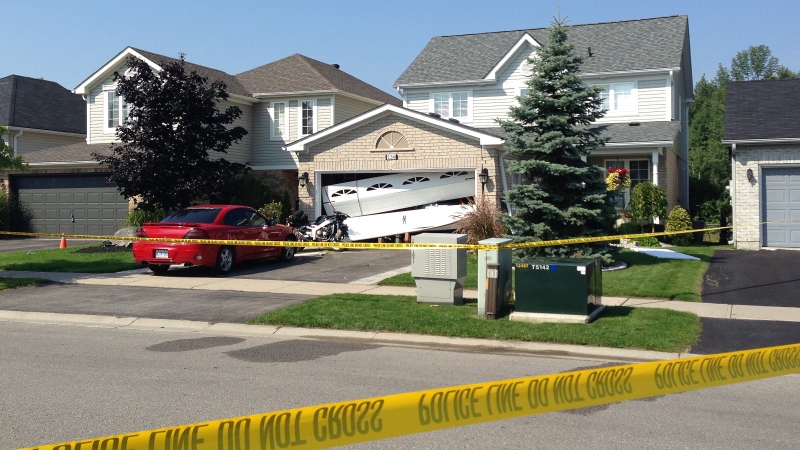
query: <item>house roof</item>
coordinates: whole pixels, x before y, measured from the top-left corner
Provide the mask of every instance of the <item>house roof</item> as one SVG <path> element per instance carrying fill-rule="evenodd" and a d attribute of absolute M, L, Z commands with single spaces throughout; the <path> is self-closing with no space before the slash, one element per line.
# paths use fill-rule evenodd
<path fill-rule="evenodd" d="M 127 58 L 131 56 L 140 57 L 159 67 L 159 68 L 168 63 L 181 61 L 178 59 L 131 47 L 127 47 L 119 53 L 75 88 L 74 92 L 80 94 L 87 94 L 91 87 L 105 79 L 121 66 L 126 63 Z M 221 81 L 225 83 L 228 94 L 250 97 L 251 95 L 234 76 L 219 70 L 203 66 L 185 61 L 185 67 L 189 72 L 194 71 L 207 78 L 210 82 Z"/>
<path fill-rule="evenodd" d="M 55 82 L 16 75 L 11 75 L 0 79 L 0 124 L 11 127 L 36 129 L 81 134 L 86 134 L 86 102 L 78 95 L 73 94 L 68 90 Z"/>
<path fill-rule="evenodd" d="M 671 16 L 657 18 L 568 26 L 568 41 L 575 45 L 575 52 L 584 57 L 581 69 L 584 74 L 682 68 L 682 61 L 690 66 L 683 68 L 691 74 L 688 39 L 688 16 Z M 393 85 L 399 87 L 418 85 L 452 83 L 481 80 L 491 72 L 526 34 L 543 46 L 547 41 L 547 28 L 434 37 Z M 592 57 L 586 56 L 591 47 Z"/>
<path fill-rule="evenodd" d="M 298 54 L 290 56 L 261 66 L 236 75 L 236 77 L 247 90 L 254 94 L 280 94 L 306 92 L 335 91 L 346 93 L 373 100 L 382 104 L 387 103 L 398 105 L 402 104 L 401 100 L 341 70 L 336 66 L 329 64 Z"/>
<path fill-rule="evenodd" d="M 787 79 L 785 80 L 770 80 L 731 82 L 727 84 L 723 134 L 723 141 L 764 140 L 800 139 L 800 79 Z"/>
<path fill-rule="evenodd" d="M 111 155 L 111 144 L 107 143 L 95 144 L 77 143 L 64 146 L 55 147 L 31 152 L 24 153 L 22 157 L 24 162 L 35 165 L 39 164 L 58 163 L 69 163 L 94 162 L 99 163 L 93 159 L 92 153 L 97 153 L 103 155 Z"/>
<path fill-rule="evenodd" d="M 661 121 L 657 122 L 645 122 L 613 123 L 593 124 L 594 127 L 601 126 L 605 127 L 601 135 L 610 139 L 605 145 L 611 146 L 640 144 L 651 145 L 658 143 L 664 144 L 673 142 L 676 135 L 680 130 L 681 125 L 680 121 Z M 505 136 L 504 129 L 497 127 L 492 128 L 481 129 L 497 136 Z"/>
<path fill-rule="evenodd" d="M 288 144 L 284 149 L 290 151 L 305 151 L 311 145 L 321 142 L 362 125 L 363 123 L 368 122 L 393 114 L 401 116 L 442 129 L 468 136 L 480 142 L 481 145 L 501 145 L 504 141 L 502 135 L 487 129 L 481 129 L 463 125 L 456 121 L 446 119 L 391 104 L 384 104 L 345 121 L 303 138 Z"/>

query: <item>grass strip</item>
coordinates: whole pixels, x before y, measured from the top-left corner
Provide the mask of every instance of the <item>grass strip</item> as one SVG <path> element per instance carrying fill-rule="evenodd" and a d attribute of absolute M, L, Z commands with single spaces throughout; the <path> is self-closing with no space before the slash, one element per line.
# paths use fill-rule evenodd
<path fill-rule="evenodd" d="M 689 246 L 671 248 L 671 250 L 700 258 L 701 261 L 661 259 L 626 249 L 621 250 L 616 259 L 628 265 L 627 269 L 603 272 L 603 295 L 626 297 L 650 297 L 700 302 L 703 276 L 716 249 L 731 248 L 727 246 Z M 467 277 L 463 287 L 470 289 L 477 289 L 477 255 L 469 255 L 467 262 Z M 415 286 L 414 280 L 410 273 L 403 273 L 380 281 L 378 285 L 391 286 Z"/>
<path fill-rule="evenodd" d="M 56 272 L 93 273 L 110 273 L 137 268 L 141 266 L 135 263 L 131 252 L 115 252 L 75 253 L 78 249 L 90 246 L 71 247 L 66 249 L 49 249 L 0 253 L 0 270 Z"/>
<path fill-rule="evenodd" d="M 460 306 L 432 306 L 417 303 L 415 297 L 354 294 L 333 294 L 267 313 L 249 321 L 253 324 L 267 324 L 299 327 L 365 331 L 382 331 L 455 337 L 512 340 L 676 352 L 684 351 L 697 341 L 700 331 L 700 320 L 695 314 L 659 309 L 619 307 L 608 307 L 598 320 L 590 324 L 533 324 L 511 321 L 506 318 L 490 321 L 477 318 L 477 305 L 473 302 Z"/>
<path fill-rule="evenodd" d="M 33 285 L 48 283 L 50 282 L 49 280 L 37 278 L 0 278 L 0 290 L 12 289 L 22 287 Z"/>

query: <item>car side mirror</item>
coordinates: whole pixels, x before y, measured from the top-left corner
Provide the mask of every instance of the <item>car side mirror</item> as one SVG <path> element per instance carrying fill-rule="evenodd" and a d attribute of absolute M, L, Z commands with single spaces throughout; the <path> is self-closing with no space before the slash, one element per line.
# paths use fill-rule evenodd
<path fill-rule="evenodd" d="M 277 223 L 278 222 L 274 219 L 268 219 L 267 224 L 267 226 L 275 226 Z"/>

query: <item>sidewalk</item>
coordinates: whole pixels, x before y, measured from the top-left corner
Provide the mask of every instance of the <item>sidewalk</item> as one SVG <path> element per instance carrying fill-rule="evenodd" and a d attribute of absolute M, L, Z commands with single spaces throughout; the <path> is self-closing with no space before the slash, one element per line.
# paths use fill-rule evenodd
<path fill-rule="evenodd" d="M 312 295 L 319 296 L 340 293 L 353 293 L 379 295 L 397 295 L 416 296 L 416 287 L 382 286 L 358 282 L 344 283 L 329 283 L 276 280 L 260 280 L 237 278 L 154 276 L 148 269 L 136 269 L 131 271 L 106 274 L 95 274 L 40 272 L 3 271 L 1 276 L 12 278 L 41 278 L 63 283 L 109 286 L 148 287 L 168 289 L 187 289 Z M 717 304 L 679 301 L 652 298 L 603 297 L 603 304 L 609 306 L 620 306 L 658 308 L 695 313 L 700 317 L 711 318 L 800 322 L 800 308 Z M 478 295 L 477 290 L 464 290 L 464 298 L 476 299 Z"/>

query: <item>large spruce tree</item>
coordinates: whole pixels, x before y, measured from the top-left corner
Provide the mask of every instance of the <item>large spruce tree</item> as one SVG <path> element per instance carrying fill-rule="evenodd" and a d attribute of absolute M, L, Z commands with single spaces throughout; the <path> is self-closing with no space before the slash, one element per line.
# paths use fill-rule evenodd
<path fill-rule="evenodd" d="M 616 214 L 606 188 L 603 169 L 581 159 L 604 145 L 605 139 L 601 135 L 603 128 L 591 125 L 605 114 L 601 109 L 600 88 L 586 86 L 580 77 L 581 58 L 573 54 L 573 45 L 567 42 L 567 31 L 564 20 L 555 20 L 548 33 L 547 43 L 536 49 L 536 57 L 528 59 L 535 69 L 527 84 L 529 88 L 527 94 L 519 98 L 519 106 L 512 107 L 509 113 L 510 119 L 498 121 L 506 133 L 507 150 L 514 158 L 509 164 L 509 172 L 522 175 L 522 181 L 507 192 L 506 201 L 513 213 L 504 216 L 504 220 L 512 232 L 514 241 L 524 242 L 607 235 L 611 233 Z M 521 249 L 515 251 L 515 257 L 526 258 L 541 256 L 572 257 L 601 257 L 606 263 L 611 261 L 611 251 L 607 243 L 586 243 L 574 245 Z"/>
<path fill-rule="evenodd" d="M 108 165 L 111 171 L 110 180 L 116 183 L 121 194 L 126 198 L 133 198 L 144 211 L 171 210 L 189 205 L 193 202 L 207 199 L 220 190 L 236 176 L 248 169 L 245 165 L 228 161 L 223 156 L 229 147 L 248 133 L 242 126 L 229 127 L 241 114 L 239 107 L 231 106 L 220 112 L 217 102 L 229 98 L 223 81 L 208 82 L 207 78 L 194 71 L 186 71 L 183 55 L 180 60 L 164 63 L 157 73 L 144 60 L 129 57 L 127 74 L 116 74 L 117 94 L 126 100 L 130 115 L 116 131 L 120 142 L 112 144 L 111 155 L 94 154 L 94 158 Z"/>

